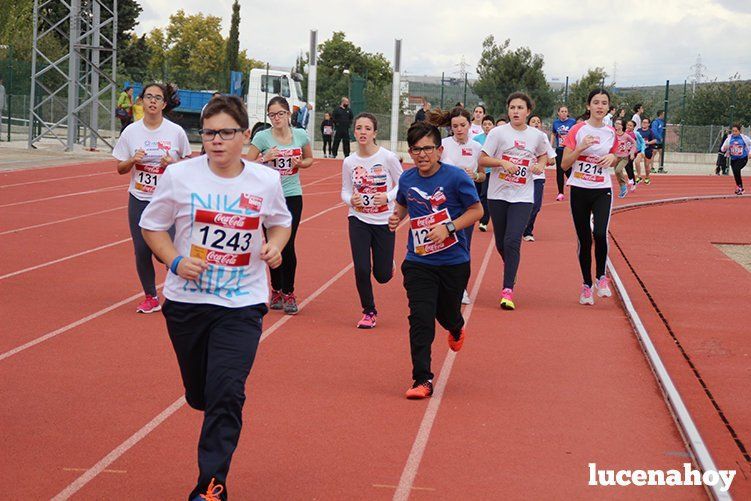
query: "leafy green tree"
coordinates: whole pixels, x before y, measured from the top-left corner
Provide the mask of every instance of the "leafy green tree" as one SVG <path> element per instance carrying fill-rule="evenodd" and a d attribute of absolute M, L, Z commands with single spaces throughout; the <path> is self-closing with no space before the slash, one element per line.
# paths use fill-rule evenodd
<path fill-rule="evenodd" d="M 608 75 L 601 66 L 588 70 L 584 76 L 571 85 L 567 103 L 569 110 L 571 116 L 575 117 L 583 114 L 586 110 L 586 100 L 589 92 L 596 88 L 601 88 Z M 613 105 L 617 105 L 618 100 L 612 93 L 613 84 L 604 87 L 611 95 L 611 100 Z"/>
<path fill-rule="evenodd" d="M 237 0 L 234 0 L 232 7 L 232 13 L 230 30 L 226 45 L 226 62 L 227 90 L 230 86 L 230 71 L 240 71 L 239 60 L 239 36 L 240 14 L 240 6 Z"/>
<path fill-rule="evenodd" d="M 349 92 L 349 78 L 356 75 L 366 79 L 365 96 L 368 111 L 376 113 L 384 113 L 390 110 L 390 102 L 392 70 L 387 59 L 380 53 L 368 53 L 347 40 L 344 32 L 335 32 L 330 39 L 319 45 L 318 67 L 317 74 L 317 108 L 321 112 L 335 108 L 339 103 L 342 96 L 347 96 Z M 349 76 L 344 74 L 344 70 L 349 70 Z"/>
<path fill-rule="evenodd" d="M 518 91 L 527 93 L 536 103 L 535 113 L 544 116 L 549 116 L 552 112 L 555 94 L 547 82 L 543 70 L 544 60 L 541 55 L 532 53 L 528 47 L 520 47 L 513 51 L 509 50 L 510 40 L 506 39 L 503 43 L 496 44 L 494 36 L 490 35 L 483 42 L 482 54 L 477 67 L 478 79 L 473 86 L 475 93 L 482 99 L 490 113 L 501 114 L 505 112 L 507 97 L 512 93 Z"/>
<path fill-rule="evenodd" d="M 129 80 L 146 83 L 147 80 L 152 80 L 150 66 L 150 62 L 152 58 L 152 47 L 147 40 L 147 36 L 143 35 L 139 37 L 133 33 L 131 40 L 119 51 L 118 63 L 121 68 L 120 74 Z"/>
<path fill-rule="evenodd" d="M 169 69 L 169 79 L 183 88 L 198 89 L 221 89 L 226 85 L 225 64 L 224 58 L 226 41 L 221 35 L 221 18 L 216 16 L 199 14 L 187 15 L 182 9 L 170 16 L 170 22 L 166 30 L 167 56 L 167 62 Z"/>
<path fill-rule="evenodd" d="M 695 95 L 689 91 L 686 106 L 686 115 L 684 123 L 692 125 L 729 125 L 734 122 L 738 122 L 745 126 L 751 125 L 751 81 L 740 81 L 736 75 L 730 82 L 710 82 L 696 86 Z"/>

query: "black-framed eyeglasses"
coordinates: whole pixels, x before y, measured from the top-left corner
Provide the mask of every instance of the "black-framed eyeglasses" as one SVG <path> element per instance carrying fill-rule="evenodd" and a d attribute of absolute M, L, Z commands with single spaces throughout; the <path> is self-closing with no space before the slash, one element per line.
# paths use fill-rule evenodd
<path fill-rule="evenodd" d="M 267 116 L 271 119 L 273 119 L 277 117 L 282 118 L 288 113 L 286 110 L 282 110 L 284 111 L 274 112 L 276 113 L 272 112 L 267 113 Z"/>
<path fill-rule="evenodd" d="M 427 155 L 431 155 L 437 148 L 437 146 L 427 146 L 423 147 L 410 147 L 409 150 L 410 153 L 418 157 L 421 153 L 425 153 Z"/>
<path fill-rule="evenodd" d="M 217 134 L 219 135 L 221 139 L 227 141 L 231 140 L 235 138 L 236 133 L 243 132 L 248 129 L 242 128 L 225 128 L 220 130 L 210 129 L 200 129 L 199 132 L 203 141 L 213 141 Z"/>
<path fill-rule="evenodd" d="M 145 100 L 151 100 L 157 102 L 159 102 L 164 101 L 164 97 L 160 95 L 146 94 L 145 94 L 143 98 Z"/>

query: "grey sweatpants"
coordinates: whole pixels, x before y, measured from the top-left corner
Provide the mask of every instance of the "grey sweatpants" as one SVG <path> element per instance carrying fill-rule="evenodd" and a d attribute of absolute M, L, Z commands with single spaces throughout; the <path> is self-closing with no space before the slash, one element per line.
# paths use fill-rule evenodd
<path fill-rule="evenodd" d="M 151 296 L 157 296 L 155 281 L 155 271 L 152 259 L 152 252 L 143 238 L 139 224 L 142 213 L 148 205 L 149 201 L 142 201 L 129 194 L 128 211 L 129 226 L 134 248 L 136 268 L 144 293 Z M 175 229 L 173 225 L 168 231 L 171 239 L 174 239 Z"/>

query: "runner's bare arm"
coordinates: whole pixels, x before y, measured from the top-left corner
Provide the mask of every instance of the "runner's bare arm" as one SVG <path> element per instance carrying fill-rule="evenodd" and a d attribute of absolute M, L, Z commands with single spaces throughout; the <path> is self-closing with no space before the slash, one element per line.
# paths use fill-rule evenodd
<path fill-rule="evenodd" d="M 251 144 L 249 147 L 247 155 L 244 157 L 248 160 L 254 162 L 258 161 L 262 162 L 264 160 L 259 160 L 258 157 L 259 157 L 261 152 L 260 151 L 255 145 Z"/>
<path fill-rule="evenodd" d="M 577 157 L 585 150 L 595 143 L 598 139 L 593 136 L 589 135 L 583 138 L 577 145 L 576 149 L 572 149 L 567 146 L 564 149 L 563 158 L 561 164 L 562 169 L 567 170 L 572 167 L 573 164 Z"/>
<path fill-rule="evenodd" d="M 268 264 L 270 268 L 276 268 L 281 265 L 282 261 L 281 250 L 286 246 L 291 234 L 291 227 L 275 226 L 267 229 L 266 237 L 267 241 L 262 247 L 260 257 Z"/>
<path fill-rule="evenodd" d="M 142 160 L 145 155 L 145 151 L 143 149 L 139 149 L 135 152 L 134 156 L 129 159 L 122 161 L 118 162 L 117 166 L 117 170 L 119 174 L 126 174 L 130 172 L 135 164 L 136 163 Z"/>
<path fill-rule="evenodd" d="M 404 218 L 407 214 L 407 207 L 404 206 L 397 202 L 396 201 L 394 211 L 389 218 L 388 223 L 390 231 L 395 231 L 399 224 Z"/>
<path fill-rule="evenodd" d="M 536 174 L 540 174 L 544 171 L 548 158 L 547 154 L 542 154 L 536 158 L 536 163 L 531 170 Z"/>
<path fill-rule="evenodd" d="M 309 168 L 314 162 L 314 160 L 311 146 L 308 142 L 302 149 L 302 159 L 298 158 L 293 158 L 292 165 L 294 167 L 304 169 Z"/>
<path fill-rule="evenodd" d="M 179 255 L 167 231 L 157 231 L 147 230 L 142 228 L 141 230 L 145 241 L 152 251 L 161 261 L 169 266 Z M 205 262 L 197 258 L 184 256 L 177 266 L 177 274 L 181 277 L 187 280 L 195 280 L 208 266 Z"/>

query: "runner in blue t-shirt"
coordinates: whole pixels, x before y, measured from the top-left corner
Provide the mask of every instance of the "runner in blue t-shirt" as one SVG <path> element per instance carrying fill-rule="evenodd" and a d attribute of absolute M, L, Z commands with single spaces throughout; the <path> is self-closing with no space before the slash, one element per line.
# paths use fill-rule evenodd
<path fill-rule="evenodd" d="M 650 128 L 656 141 L 653 147 L 654 149 L 654 153 L 653 164 L 658 165 L 657 173 L 666 173 L 663 167 L 659 165 L 659 160 L 664 147 L 665 137 L 665 128 L 664 111 L 658 111 L 656 117 L 652 122 Z"/>
<path fill-rule="evenodd" d="M 721 152 L 729 152 L 730 158 L 730 163 L 736 184 L 735 195 L 743 195 L 744 191 L 741 174 L 741 170 L 746 166 L 748 159 L 749 152 L 751 151 L 751 138 L 741 133 L 741 125 L 738 123 L 732 125 L 731 133 L 724 142 L 721 148 Z"/>
<path fill-rule="evenodd" d="M 439 162 L 442 151 L 440 131 L 434 126 L 425 122 L 417 122 L 410 127 L 407 134 L 410 155 L 417 167 L 405 171 L 399 179 L 395 210 L 389 219 L 389 228 L 394 232 L 403 218 L 409 216 L 410 231 L 406 257 L 401 267 L 409 304 L 410 344 L 414 382 L 404 395 L 410 399 L 420 399 L 432 396 L 431 348 L 435 338 L 435 320 L 449 332 L 448 343 L 451 351 L 460 351 L 465 338 L 464 321 L 461 312 L 461 300 L 470 275 L 470 254 L 464 229 L 472 225 L 481 218 L 483 211 L 473 182 L 463 169 Z"/>
<path fill-rule="evenodd" d="M 558 118 L 553 123 L 553 127 L 551 141 L 555 148 L 556 154 L 556 177 L 558 190 L 558 194 L 555 200 L 560 201 L 564 200 L 564 173 L 567 179 L 570 175 L 571 169 L 563 170 L 561 166 L 564 148 L 563 143 L 570 129 L 576 124 L 576 120 L 569 117 L 568 107 L 564 105 L 559 107 L 557 114 Z"/>

